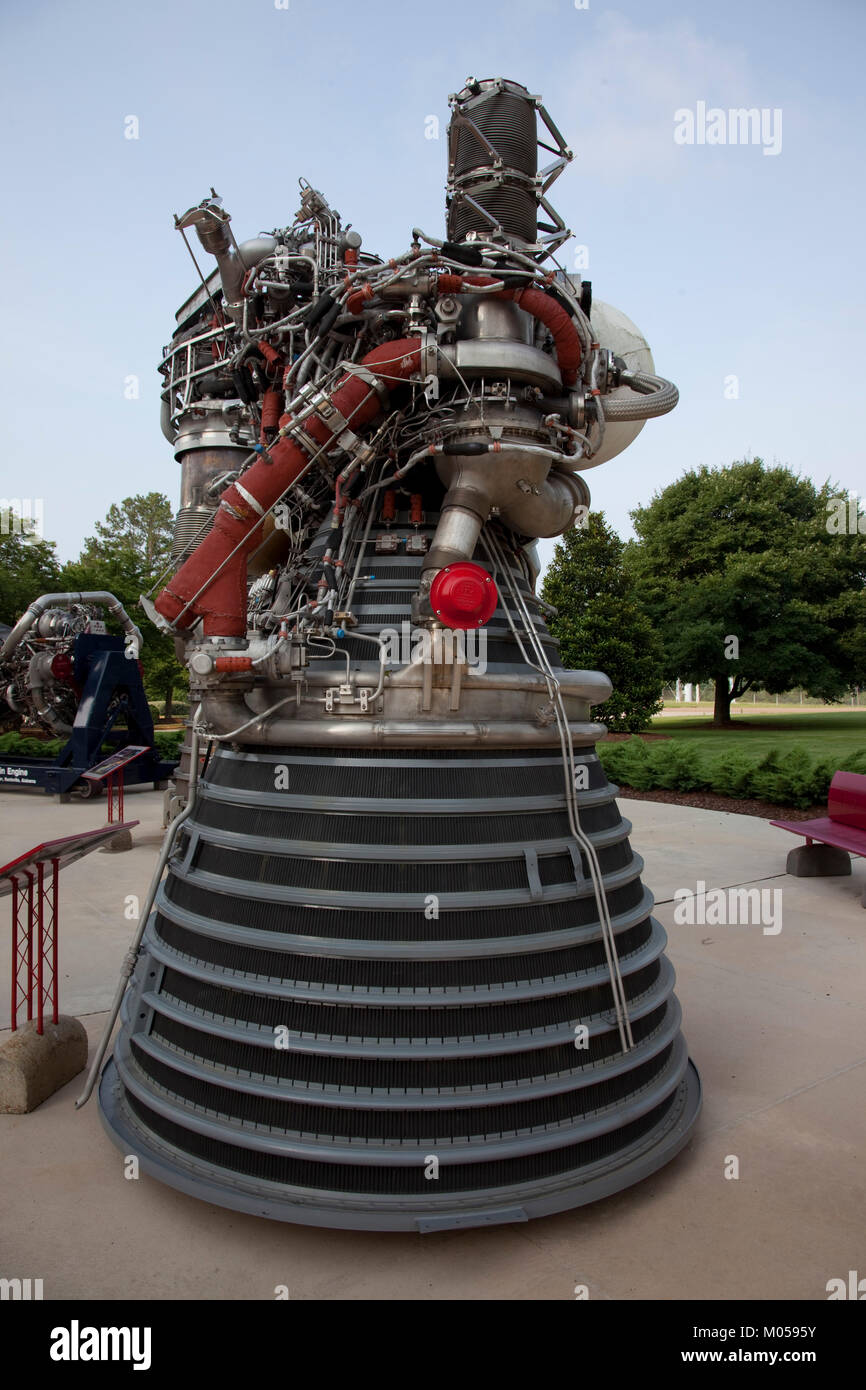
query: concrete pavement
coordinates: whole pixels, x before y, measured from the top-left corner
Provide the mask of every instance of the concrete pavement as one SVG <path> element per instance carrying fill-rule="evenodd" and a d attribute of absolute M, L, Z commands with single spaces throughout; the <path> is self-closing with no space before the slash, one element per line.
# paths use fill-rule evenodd
<path fill-rule="evenodd" d="M 593 1206 L 522 1225 L 421 1236 L 329 1231 L 273 1223 L 203 1204 L 147 1178 L 125 1179 L 122 1156 L 103 1134 L 94 1100 L 81 1113 L 72 1109 L 83 1079 L 78 1078 L 28 1116 L 0 1116 L 0 1277 L 43 1278 L 45 1299 L 272 1299 L 283 1284 L 292 1299 L 568 1299 L 584 1284 L 592 1299 L 825 1299 L 827 1280 L 866 1270 L 864 1143 L 866 1124 L 866 972 L 863 967 L 866 914 L 860 905 L 866 862 L 855 859 L 852 878 L 792 879 L 784 874 L 785 856 L 797 839 L 756 818 L 641 801 L 622 801 L 622 813 L 634 822 L 633 846 L 646 860 L 644 880 L 657 896 L 656 915 L 668 931 L 690 1050 L 703 1079 L 704 1109 L 693 1141 L 673 1163 L 640 1185 Z M 135 921 L 125 918 L 131 895 L 145 896 L 160 839 L 162 795 L 142 790 L 127 794 L 127 817 L 142 819 L 129 854 L 94 854 L 64 871 L 61 901 L 61 1010 L 82 1016 L 94 1046 Z M 105 814 L 105 802 L 65 805 L 26 793 L 0 793 L 2 863 L 44 838 L 98 826 Z M 695 890 L 699 879 L 711 890 L 746 886 L 781 893 L 773 923 L 683 922 L 687 905 L 673 901 L 678 890 Z M 0 908 L 0 1028 L 9 1024 L 9 899 Z"/>

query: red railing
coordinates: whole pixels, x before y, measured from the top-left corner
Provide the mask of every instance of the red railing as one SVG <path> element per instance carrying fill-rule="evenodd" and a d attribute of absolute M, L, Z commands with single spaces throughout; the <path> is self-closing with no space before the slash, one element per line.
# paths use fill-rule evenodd
<path fill-rule="evenodd" d="M 132 829 L 139 821 L 117 823 L 43 843 L 0 868 L 0 897 L 12 893 L 11 1029 L 17 1031 L 19 1015 L 25 1012 L 27 1021 L 36 1020 L 37 1033 L 43 1034 L 46 1014 L 55 1025 L 59 1018 L 58 930 L 59 873 L 61 868 L 103 845 L 121 830 Z"/>

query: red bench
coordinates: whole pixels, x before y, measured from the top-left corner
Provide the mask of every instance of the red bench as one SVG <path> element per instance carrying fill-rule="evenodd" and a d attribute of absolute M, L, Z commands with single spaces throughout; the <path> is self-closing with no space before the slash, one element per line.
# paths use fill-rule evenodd
<path fill-rule="evenodd" d="M 772 820 L 770 824 L 804 837 L 807 843 L 791 851 L 786 861 L 786 871 L 795 876 L 823 876 L 851 874 L 851 855 L 866 857 L 866 775 L 838 770 L 833 776 L 828 796 L 827 816 L 805 821 Z M 862 905 L 866 908 L 866 888 Z"/>

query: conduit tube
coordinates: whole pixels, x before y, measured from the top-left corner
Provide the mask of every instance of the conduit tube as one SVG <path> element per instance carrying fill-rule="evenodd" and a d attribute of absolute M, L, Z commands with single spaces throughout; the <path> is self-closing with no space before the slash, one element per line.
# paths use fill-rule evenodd
<path fill-rule="evenodd" d="M 491 291 L 490 297 L 512 301 L 550 329 L 553 336 L 558 365 L 564 386 L 570 387 L 576 383 L 581 359 L 581 343 L 573 320 L 564 307 L 540 288 L 532 286 L 520 289 L 507 288 Z M 466 287 L 497 283 L 494 278 L 482 276 L 462 276 L 446 272 L 438 277 L 439 294 L 460 294 Z"/>
<path fill-rule="evenodd" d="M 117 618 L 122 625 L 126 634 L 126 646 L 138 658 L 143 641 L 141 633 L 117 598 L 109 591 L 88 591 L 76 592 L 69 591 L 42 595 L 31 603 L 7 637 L 0 652 L 0 659 L 9 658 L 33 623 L 45 610 L 54 607 L 66 607 L 78 603 L 92 603 L 107 607 L 111 615 Z"/>
<path fill-rule="evenodd" d="M 281 437 L 222 496 L 212 529 L 156 599 L 155 609 L 179 630 L 187 629 L 202 617 L 204 636 L 243 636 L 247 628 L 247 554 L 257 544 L 257 524 L 307 466 L 310 456 L 291 438 Z M 420 337 L 387 342 L 368 353 L 359 364 L 381 380 L 386 389 L 407 379 L 420 370 Z M 345 373 L 327 399 L 355 432 L 376 416 L 383 406 L 375 390 L 356 370 Z M 328 452 L 334 441 L 334 432 L 315 414 L 304 421 L 304 431 Z M 281 417 L 282 429 L 290 424 L 291 416 Z M 338 434 L 343 425 L 334 425 Z"/>
<path fill-rule="evenodd" d="M 673 383 L 663 378 L 642 373 L 621 373 L 622 384 L 630 386 L 637 394 L 630 398 L 611 398 L 601 397 L 601 407 L 606 421 L 636 421 L 659 417 L 673 410 L 679 399 L 678 389 Z"/>

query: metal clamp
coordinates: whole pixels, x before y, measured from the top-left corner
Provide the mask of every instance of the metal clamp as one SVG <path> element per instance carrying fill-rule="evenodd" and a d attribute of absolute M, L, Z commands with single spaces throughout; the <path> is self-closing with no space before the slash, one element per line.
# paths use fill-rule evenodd
<path fill-rule="evenodd" d="M 389 405 L 389 397 L 388 390 L 383 380 L 375 375 L 364 365 L 356 363 L 346 363 L 342 365 L 345 372 L 355 375 L 372 387 L 384 408 Z"/>

